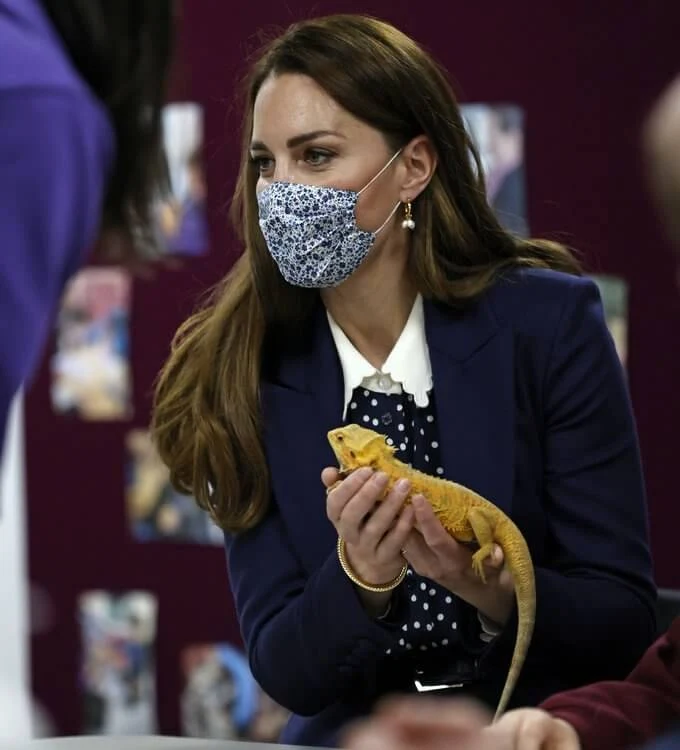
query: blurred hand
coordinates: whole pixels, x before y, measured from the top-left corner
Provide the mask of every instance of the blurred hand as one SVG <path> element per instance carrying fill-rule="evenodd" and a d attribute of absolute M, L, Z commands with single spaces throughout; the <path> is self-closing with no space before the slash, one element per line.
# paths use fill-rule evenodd
<path fill-rule="evenodd" d="M 491 714 L 477 704 L 463 699 L 401 698 L 386 701 L 371 718 L 359 722 L 347 731 L 341 746 L 347 750 L 580 750 L 581 746 L 575 730 L 566 722 L 538 709 L 520 709 L 508 712 L 496 724 L 491 724 Z"/>
<path fill-rule="evenodd" d="M 463 699 L 410 698 L 389 699 L 380 705 L 373 717 L 358 722 L 350 728 L 341 741 L 341 747 L 347 750 L 510 750 L 511 745 L 499 744 L 498 738 L 483 736 L 482 731 L 491 718 L 486 710 L 477 704 Z"/>

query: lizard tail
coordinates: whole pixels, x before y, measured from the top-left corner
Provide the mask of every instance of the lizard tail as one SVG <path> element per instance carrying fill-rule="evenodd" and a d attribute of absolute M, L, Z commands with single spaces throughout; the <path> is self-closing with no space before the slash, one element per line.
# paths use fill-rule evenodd
<path fill-rule="evenodd" d="M 534 630 L 536 603 L 535 578 L 533 565 L 528 547 L 520 532 L 516 529 L 517 533 L 512 535 L 512 540 L 508 545 L 504 544 L 502 539 L 498 540 L 503 548 L 508 567 L 513 577 L 517 607 L 518 623 L 516 640 L 507 677 L 494 717 L 493 722 L 497 721 L 504 712 L 511 697 L 523 667 Z"/>

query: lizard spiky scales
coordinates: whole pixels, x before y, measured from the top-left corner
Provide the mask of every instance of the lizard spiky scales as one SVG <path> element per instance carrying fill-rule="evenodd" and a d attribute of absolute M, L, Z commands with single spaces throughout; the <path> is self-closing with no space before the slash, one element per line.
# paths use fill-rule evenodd
<path fill-rule="evenodd" d="M 328 432 L 328 439 L 337 458 L 343 475 L 365 466 L 384 472 L 389 478 L 385 495 L 401 477 L 408 479 L 411 485 L 411 492 L 406 502 L 414 495 L 421 494 L 426 498 L 442 525 L 452 537 L 461 542 L 476 542 L 480 547 L 472 556 L 472 568 L 484 582 L 483 561 L 492 554 L 494 543 L 503 549 L 505 563 L 513 578 L 517 603 L 518 623 L 517 637 L 508 674 L 497 708 L 494 720 L 498 719 L 505 710 L 515 687 L 526 657 L 534 629 L 536 601 L 534 568 L 529 550 L 523 535 L 511 519 L 496 506 L 467 487 L 445 479 L 431 476 L 412 468 L 394 457 L 395 449 L 387 444 L 386 436 L 352 423 Z"/>

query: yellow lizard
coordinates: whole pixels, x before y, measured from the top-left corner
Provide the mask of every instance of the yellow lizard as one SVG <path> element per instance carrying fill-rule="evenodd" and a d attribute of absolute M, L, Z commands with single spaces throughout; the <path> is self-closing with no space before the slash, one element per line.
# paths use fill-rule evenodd
<path fill-rule="evenodd" d="M 493 553 L 494 544 L 498 544 L 503 551 L 505 563 L 513 578 L 518 614 L 518 632 L 509 670 L 493 721 L 502 715 L 512 694 L 524 663 L 533 632 L 535 620 L 535 579 L 532 559 L 524 537 L 511 519 L 496 506 L 473 491 L 457 483 L 428 475 L 411 467 L 394 457 L 395 448 L 387 444 L 385 436 L 354 423 L 329 431 L 328 439 L 339 463 L 341 476 L 346 476 L 356 469 L 367 466 L 387 474 L 389 478 L 385 496 L 401 477 L 409 480 L 411 488 L 407 503 L 413 495 L 420 494 L 430 503 L 436 516 L 450 535 L 460 542 L 476 542 L 480 547 L 472 556 L 472 568 L 485 583 L 483 561 Z"/>

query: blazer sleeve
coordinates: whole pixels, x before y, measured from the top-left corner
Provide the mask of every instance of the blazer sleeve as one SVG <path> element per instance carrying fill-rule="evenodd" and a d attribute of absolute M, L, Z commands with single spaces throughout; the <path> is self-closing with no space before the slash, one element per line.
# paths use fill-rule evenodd
<path fill-rule="evenodd" d="M 585 687 L 557 694 L 543 703 L 542 708 L 572 724 L 579 734 L 583 750 L 598 750 L 602 748 L 636 747 L 666 731 L 680 716 L 680 617 L 674 621 L 666 635 L 659 639 L 647 652 L 626 680 L 596 683 Z"/>
<path fill-rule="evenodd" d="M 350 693 L 354 695 L 365 689 L 371 692 L 372 664 L 376 665 L 393 643 L 400 626 L 396 620 L 376 621 L 368 615 L 333 551 L 318 570 L 311 575 L 305 573 L 289 543 L 281 517 L 273 501 L 268 517 L 253 529 L 236 535 L 225 535 L 231 587 L 253 675 L 264 691 L 280 704 L 299 715 L 313 715 Z M 396 610 L 403 611 L 405 604 L 397 597 Z"/>
<path fill-rule="evenodd" d="M 543 465 L 543 496 L 547 528 L 543 559 L 545 566 L 536 566 L 537 619 L 528 658 L 538 670 L 558 670 L 568 680 L 573 675 L 574 685 L 604 679 L 624 678 L 655 638 L 655 590 L 648 536 L 648 517 L 636 428 L 624 373 L 606 323 L 597 285 L 591 279 L 574 277 L 570 280 L 544 369 L 542 401 Z M 506 666 L 516 633 L 516 615 L 481 658 L 488 666 L 501 656 Z"/>

